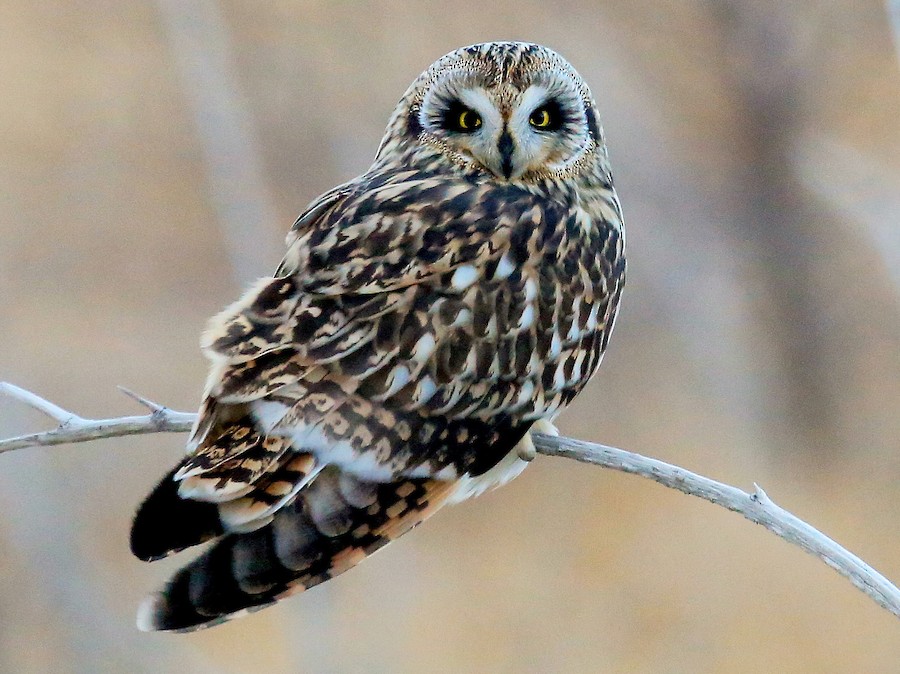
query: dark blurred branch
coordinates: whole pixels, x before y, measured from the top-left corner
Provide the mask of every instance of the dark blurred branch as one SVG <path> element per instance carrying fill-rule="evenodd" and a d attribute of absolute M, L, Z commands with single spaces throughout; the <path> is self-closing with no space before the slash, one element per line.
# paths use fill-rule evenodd
<path fill-rule="evenodd" d="M 895 220 L 895 214 L 900 212 L 900 175 L 871 152 L 864 152 L 853 145 L 831 135 L 820 133 L 810 133 L 794 144 L 791 156 L 794 172 L 807 190 L 814 194 L 845 223 L 845 234 L 860 235 L 867 252 L 881 259 L 886 279 L 890 282 L 896 295 L 900 295 L 900 231 Z M 889 305 L 874 309 L 879 313 L 895 312 L 899 307 L 892 300 Z M 900 32 L 900 0 L 897 0 L 897 28 Z M 874 296 L 869 292 L 870 301 L 879 301 Z M 898 48 L 900 48 L 900 33 L 897 34 Z M 841 184 L 841 189 L 835 189 L 835 184 Z"/>
<path fill-rule="evenodd" d="M 900 59 L 900 0 L 886 0 L 886 7 L 891 28 L 895 49 L 898 59 Z"/>
<path fill-rule="evenodd" d="M 210 0 L 201 0 L 187 3 L 180 0 L 156 0 L 173 58 L 178 70 L 185 98 L 193 115 L 197 136 L 202 152 L 211 201 L 224 235 L 224 243 L 237 281 L 242 285 L 262 275 L 280 259 L 282 252 L 281 235 L 272 235 L 271 224 L 279 221 L 272 193 L 265 177 L 264 165 L 253 117 L 246 97 L 241 94 L 238 77 L 231 56 L 233 50 L 220 3 Z"/>
<path fill-rule="evenodd" d="M 843 316 L 834 314 L 833 289 L 826 284 L 839 273 L 831 270 L 844 261 L 832 251 L 845 252 L 845 242 L 839 241 L 840 223 L 805 191 L 791 170 L 790 152 L 809 115 L 806 95 L 817 72 L 818 55 L 808 19 L 800 4 L 765 0 L 753 3 L 729 0 L 715 4 L 720 24 L 723 63 L 727 64 L 729 88 L 740 120 L 736 145 L 741 148 L 742 166 L 734 196 L 741 201 L 740 216 L 733 219 L 740 239 L 746 246 L 759 292 L 753 318 L 765 334 L 765 354 L 757 356 L 769 372 L 768 402 L 774 434 L 769 444 L 789 443 L 795 452 L 805 453 L 819 465 L 842 452 L 848 441 L 840 427 L 842 382 L 833 364 L 841 361 L 842 346 L 836 338 Z"/>
<path fill-rule="evenodd" d="M 777 505 L 757 486 L 752 494 L 667 463 L 613 447 L 543 434 L 534 434 L 535 450 L 544 455 L 568 458 L 651 479 L 665 486 L 708 501 L 740 514 L 789 542 L 816 556 L 848 579 L 858 588 L 894 615 L 900 617 L 900 590 L 866 563 L 814 528 Z M 62 444 L 134 434 L 189 431 L 194 421 L 195 414 L 174 411 L 123 389 L 125 393 L 152 411 L 149 415 L 95 420 L 82 418 L 26 390 L 9 383 L 0 382 L 0 394 L 6 394 L 42 412 L 59 423 L 57 429 L 0 441 L 0 452 L 32 446 Z"/>

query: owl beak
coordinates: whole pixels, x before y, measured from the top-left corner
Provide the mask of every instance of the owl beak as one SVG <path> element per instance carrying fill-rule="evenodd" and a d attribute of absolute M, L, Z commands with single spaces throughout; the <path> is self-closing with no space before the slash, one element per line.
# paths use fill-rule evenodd
<path fill-rule="evenodd" d="M 497 146 L 501 161 L 501 170 L 504 176 L 508 180 L 512 176 L 513 170 L 513 156 L 515 148 L 514 141 L 505 127 L 499 138 Z"/>

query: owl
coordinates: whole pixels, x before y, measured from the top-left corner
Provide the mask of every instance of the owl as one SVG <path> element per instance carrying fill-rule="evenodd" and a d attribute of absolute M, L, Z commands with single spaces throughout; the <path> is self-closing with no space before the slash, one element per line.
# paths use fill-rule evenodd
<path fill-rule="evenodd" d="M 141 504 L 131 530 L 131 549 L 139 559 L 154 560 L 206 541 L 212 544 L 139 607 L 138 626 L 145 630 L 194 630 L 258 609 L 335 577 L 417 525 L 443 506 L 484 492 L 518 475 L 533 456 L 532 432 L 553 432 L 552 420 L 584 387 L 598 367 L 613 326 L 625 274 L 623 221 L 592 93 L 570 64 L 549 48 L 520 42 L 494 42 L 461 48 L 439 59 L 414 81 L 396 107 L 370 170 L 315 199 L 288 232 L 286 255 L 273 276 L 261 279 L 210 323 L 201 345 L 212 366 L 199 413 L 183 459 Z"/>

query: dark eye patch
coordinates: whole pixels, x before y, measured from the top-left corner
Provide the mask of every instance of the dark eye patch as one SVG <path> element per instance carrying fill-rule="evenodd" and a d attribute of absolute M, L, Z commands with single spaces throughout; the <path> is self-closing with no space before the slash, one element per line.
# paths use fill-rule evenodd
<path fill-rule="evenodd" d="M 586 107 L 585 112 L 589 131 L 595 142 L 600 142 L 601 135 L 599 125 L 597 121 L 596 115 L 592 107 Z"/>

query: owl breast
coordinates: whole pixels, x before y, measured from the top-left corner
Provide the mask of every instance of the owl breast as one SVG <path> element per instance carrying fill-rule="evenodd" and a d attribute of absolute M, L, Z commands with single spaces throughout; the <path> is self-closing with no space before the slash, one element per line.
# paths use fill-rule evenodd
<path fill-rule="evenodd" d="M 599 365 L 615 315 L 624 269 L 620 230 L 602 221 L 596 223 L 574 208 L 564 219 L 542 218 L 512 230 L 507 251 L 485 262 L 462 265 L 430 281 L 396 293 L 393 312 L 380 318 L 376 330 L 385 344 L 396 345 L 389 367 L 374 367 L 377 360 L 366 355 L 378 352 L 378 339 L 341 363 L 342 369 L 360 379 L 357 393 L 395 412 L 414 412 L 418 418 L 474 419 L 486 421 L 504 418 L 516 425 L 555 415 L 584 387 Z M 361 362 L 373 365 L 371 373 L 357 367 L 350 373 L 345 368 Z"/>
<path fill-rule="evenodd" d="M 505 414 L 520 423 L 555 416 L 586 384 L 599 366 L 614 319 L 624 272 L 620 230 L 602 221 L 596 223 L 575 209 L 564 221 L 542 221 L 534 227 L 513 230 L 509 251 L 478 274 L 475 268 L 460 268 L 440 286 L 430 289 L 429 296 L 439 298 L 428 312 L 437 318 L 435 329 L 438 344 L 428 370 L 439 384 L 465 383 L 458 396 L 445 395 L 429 400 L 424 406 L 432 412 L 457 417 L 475 416 L 486 420 Z"/>

